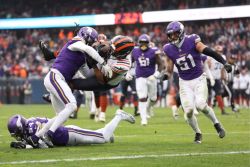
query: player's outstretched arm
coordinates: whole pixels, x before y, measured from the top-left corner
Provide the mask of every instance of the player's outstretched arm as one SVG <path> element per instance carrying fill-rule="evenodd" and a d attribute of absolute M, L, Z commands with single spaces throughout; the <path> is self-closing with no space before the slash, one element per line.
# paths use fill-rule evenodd
<path fill-rule="evenodd" d="M 231 72 L 232 70 L 232 69 L 231 65 L 227 63 L 227 62 L 221 55 L 210 48 L 202 43 L 203 42 L 197 42 L 196 45 L 196 50 L 199 51 L 199 52 L 209 56 L 213 58 L 217 61 L 224 65 L 224 67 L 227 72 Z"/>
<path fill-rule="evenodd" d="M 39 47 L 43 54 L 44 59 L 47 61 L 49 61 L 56 58 L 58 54 L 58 52 L 54 52 L 50 50 L 44 42 L 45 41 L 40 40 L 39 43 Z"/>

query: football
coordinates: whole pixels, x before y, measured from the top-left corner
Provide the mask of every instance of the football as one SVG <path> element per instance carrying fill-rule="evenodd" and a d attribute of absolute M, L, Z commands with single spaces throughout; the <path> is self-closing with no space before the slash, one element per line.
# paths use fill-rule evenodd
<path fill-rule="evenodd" d="M 92 45 L 93 48 L 97 50 L 97 51 L 100 55 L 101 56 L 105 59 L 105 60 L 109 58 L 111 53 L 111 47 L 110 42 L 107 41 L 99 42 L 100 41 L 96 42 Z"/>

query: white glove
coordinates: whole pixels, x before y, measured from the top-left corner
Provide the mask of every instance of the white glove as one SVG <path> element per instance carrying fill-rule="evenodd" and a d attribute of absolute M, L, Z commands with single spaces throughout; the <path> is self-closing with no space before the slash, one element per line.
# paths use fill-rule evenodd
<path fill-rule="evenodd" d="M 133 76 L 128 72 L 125 77 L 126 82 L 127 81 L 131 81 L 133 78 Z"/>
<path fill-rule="evenodd" d="M 111 78 L 113 74 L 113 72 L 111 68 L 108 64 L 102 64 L 101 69 L 101 71 L 106 77 Z"/>
<path fill-rule="evenodd" d="M 212 87 L 215 85 L 215 80 L 214 79 L 210 79 L 210 83 Z"/>
<path fill-rule="evenodd" d="M 155 71 L 155 73 L 153 74 L 156 79 L 160 79 L 162 75 L 159 71 Z"/>

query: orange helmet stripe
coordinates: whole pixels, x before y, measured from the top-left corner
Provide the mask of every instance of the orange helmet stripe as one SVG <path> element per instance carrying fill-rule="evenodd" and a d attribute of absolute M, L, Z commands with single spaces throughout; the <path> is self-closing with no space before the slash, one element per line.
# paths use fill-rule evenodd
<path fill-rule="evenodd" d="M 117 52 L 123 49 L 131 46 L 135 46 L 135 44 L 133 43 L 129 43 L 127 44 L 126 44 L 120 47 L 115 49 L 116 53 Z"/>
<path fill-rule="evenodd" d="M 128 40 L 129 39 L 125 37 L 121 39 L 114 43 L 115 46 L 121 42 L 126 41 L 124 40 Z"/>

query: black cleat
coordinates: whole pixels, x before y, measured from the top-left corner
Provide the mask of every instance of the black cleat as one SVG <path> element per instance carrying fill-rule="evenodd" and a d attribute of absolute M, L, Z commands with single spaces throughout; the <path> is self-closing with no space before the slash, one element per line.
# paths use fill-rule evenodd
<path fill-rule="evenodd" d="M 51 103 L 51 100 L 49 92 L 48 94 L 43 94 L 42 98 L 44 98 L 42 99 L 49 103 Z"/>
<path fill-rule="evenodd" d="M 95 117 L 95 113 L 91 113 L 93 114 L 90 114 L 89 118 L 92 119 L 96 118 Z"/>
<path fill-rule="evenodd" d="M 220 123 L 216 123 L 215 125 L 214 123 L 214 126 L 217 132 L 219 137 L 222 138 L 226 137 L 225 136 L 225 130 L 221 127 Z"/>
<path fill-rule="evenodd" d="M 229 113 L 228 113 L 223 110 L 221 113 L 223 115 L 229 115 Z"/>
<path fill-rule="evenodd" d="M 68 117 L 72 119 L 77 119 L 77 111 L 75 111 Z"/>
<path fill-rule="evenodd" d="M 202 134 L 200 133 L 196 133 L 195 136 L 194 142 L 198 144 L 201 144 L 202 140 Z"/>

